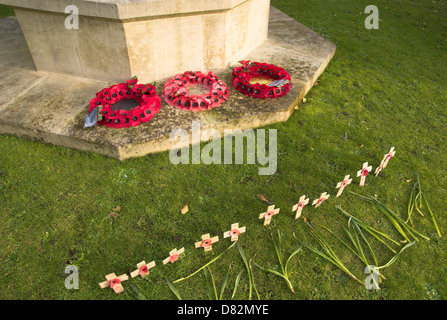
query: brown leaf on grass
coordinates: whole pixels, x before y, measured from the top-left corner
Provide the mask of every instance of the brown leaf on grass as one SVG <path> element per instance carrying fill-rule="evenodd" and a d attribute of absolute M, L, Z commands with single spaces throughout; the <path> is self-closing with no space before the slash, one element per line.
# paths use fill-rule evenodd
<path fill-rule="evenodd" d="M 189 210 L 189 209 L 188 205 L 185 205 L 181 210 L 181 214 L 186 214 Z"/>
<path fill-rule="evenodd" d="M 363 144 L 359 147 L 362 148 L 364 147 L 364 144 Z"/>
<path fill-rule="evenodd" d="M 257 199 L 261 199 L 260 200 L 269 204 L 273 204 L 274 203 L 265 198 L 265 196 L 261 194 L 260 194 L 255 195 L 259 198 Z"/>
<path fill-rule="evenodd" d="M 111 211 L 108 215 L 109 218 L 116 218 L 120 216 L 118 213 L 112 211 L 112 213 Z"/>
<path fill-rule="evenodd" d="M 117 212 L 121 211 L 121 207 L 120 206 L 116 206 L 118 207 L 112 208 L 112 211 Z"/>

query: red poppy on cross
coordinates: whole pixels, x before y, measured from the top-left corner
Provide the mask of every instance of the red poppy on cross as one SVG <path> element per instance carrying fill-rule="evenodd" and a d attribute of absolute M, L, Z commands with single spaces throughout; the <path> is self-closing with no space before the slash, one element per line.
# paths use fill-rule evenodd
<path fill-rule="evenodd" d="M 376 176 L 387 166 L 389 161 L 395 154 L 394 147 L 392 147 L 389 152 L 390 153 L 385 154 L 382 160 L 380 166 L 376 168 L 375 173 Z"/>
<path fill-rule="evenodd" d="M 317 208 L 326 200 L 331 196 L 325 192 L 321 194 L 319 198 L 314 200 L 312 204 L 313 206 L 314 204 L 315 208 Z"/>
<path fill-rule="evenodd" d="M 262 213 L 259 215 L 259 219 L 265 219 L 264 221 L 264 225 L 269 225 L 273 216 L 274 215 L 278 214 L 280 210 L 279 208 L 275 209 L 275 205 L 270 205 L 272 206 L 269 206 L 266 212 Z"/>
<path fill-rule="evenodd" d="M 343 194 L 344 189 L 347 185 L 351 184 L 352 180 L 351 178 L 350 180 L 350 175 L 346 175 L 342 181 L 337 184 L 336 188 L 339 188 L 339 190 L 336 196 L 337 197 L 341 196 L 342 192 Z"/>
<path fill-rule="evenodd" d="M 307 197 L 304 195 L 300 197 L 299 202 L 300 203 L 295 204 L 292 208 L 292 212 L 295 211 L 296 211 L 296 214 L 295 219 L 298 219 L 301 215 L 303 209 L 309 202 L 309 198 L 305 198 Z"/>
<path fill-rule="evenodd" d="M 243 227 L 239 228 L 239 224 L 237 223 L 231 225 L 231 230 L 224 232 L 224 238 L 230 237 L 231 238 L 231 242 L 239 240 L 238 239 L 239 234 L 244 233 L 245 233 L 246 229 L 246 227 Z"/>
<path fill-rule="evenodd" d="M 364 186 L 366 178 L 366 177 L 372 169 L 372 166 L 368 166 L 368 162 L 364 162 L 363 165 L 362 169 L 357 172 L 357 177 L 360 177 L 360 186 Z"/>
<path fill-rule="evenodd" d="M 164 265 L 170 262 L 171 263 L 173 263 L 178 260 L 179 257 L 185 250 L 186 249 L 182 248 L 179 250 L 178 250 L 175 248 L 169 252 L 169 257 L 163 260 L 163 265 Z"/>
<path fill-rule="evenodd" d="M 138 269 L 130 273 L 131 278 L 133 278 L 139 275 L 143 278 L 149 275 L 149 269 L 153 268 L 156 265 L 154 261 L 153 261 L 148 264 L 147 265 L 145 261 L 143 261 L 139 263 L 138 262 L 137 267 Z"/>
<path fill-rule="evenodd" d="M 123 281 L 124 281 L 128 280 L 128 276 L 124 274 L 118 277 L 114 274 L 116 273 L 112 273 L 105 276 L 107 280 L 98 284 L 102 289 L 108 287 L 112 288 L 116 294 L 118 294 L 124 291 L 124 289 L 121 283 Z"/>
<path fill-rule="evenodd" d="M 203 240 L 195 243 L 195 248 L 203 247 L 204 249 L 204 251 L 211 251 L 212 249 L 212 244 L 219 241 L 219 237 L 217 236 L 216 236 L 212 238 L 211 239 L 210 234 L 205 234 L 201 237 L 202 239 Z"/>

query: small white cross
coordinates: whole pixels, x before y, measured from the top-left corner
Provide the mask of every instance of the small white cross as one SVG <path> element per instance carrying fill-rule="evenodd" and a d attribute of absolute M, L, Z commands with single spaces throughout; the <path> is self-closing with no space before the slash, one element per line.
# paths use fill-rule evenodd
<path fill-rule="evenodd" d="M 138 269 L 130 273 L 131 278 L 134 278 L 139 275 L 143 278 L 149 275 L 149 270 L 154 267 L 156 266 L 155 261 L 153 261 L 148 264 L 143 260 L 143 261 L 137 264 L 137 267 Z"/>
<path fill-rule="evenodd" d="M 295 211 L 296 211 L 296 214 L 295 219 L 298 219 L 301 215 L 303 209 L 309 202 L 309 198 L 305 198 L 307 197 L 304 195 L 300 197 L 299 202 L 300 203 L 295 204 L 292 208 L 292 212 Z"/>
<path fill-rule="evenodd" d="M 264 219 L 264 226 L 267 225 L 269 225 L 273 216 L 274 215 L 278 214 L 280 210 L 279 208 L 275 209 L 275 205 L 270 205 L 272 206 L 269 206 L 266 212 L 262 213 L 259 215 L 259 219 L 265 218 Z"/>
<path fill-rule="evenodd" d="M 385 154 L 382 160 L 380 165 L 376 168 L 375 173 L 376 176 L 387 166 L 389 161 L 395 154 L 394 147 L 392 147 L 389 152 L 390 153 Z"/>
<path fill-rule="evenodd" d="M 314 200 L 312 204 L 313 205 L 316 207 L 314 208 L 318 208 L 322 203 L 323 202 L 329 198 L 331 196 L 325 192 L 321 194 L 319 198 Z"/>
<path fill-rule="evenodd" d="M 219 241 L 219 237 L 217 236 L 216 236 L 212 238 L 211 239 L 210 234 L 205 234 L 201 236 L 202 239 L 203 240 L 195 243 L 195 248 L 203 247 L 204 249 L 204 251 L 211 251 L 212 249 L 212 244 Z"/>
<path fill-rule="evenodd" d="M 231 225 L 231 230 L 224 232 L 224 238 L 230 237 L 231 238 L 231 242 L 239 240 L 238 239 L 238 235 L 242 233 L 245 233 L 246 229 L 246 227 L 243 227 L 239 228 L 239 224 L 237 223 Z"/>
<path fill-rule="evenodd" d="M 336 188 L 339 188 L 339 190 L 336 196 L 337 197 L 341 196 L 344 190 L 344 188 L 350 184 L 351 184 L 352 180 L 350 177 L 350 175 L 346 175 L 342 181 L 337 184 Z"/>
<path fill-rule="evenodd" d="M 372 166 L 368 166 L 368 162 L 364 162 L 363 165 L 362 169 L 357 172 L 357 177 L 361 177 L 360 182 L 360 186 L 364 186 L 366 178 L 366 177 L 372 169 Z"/>

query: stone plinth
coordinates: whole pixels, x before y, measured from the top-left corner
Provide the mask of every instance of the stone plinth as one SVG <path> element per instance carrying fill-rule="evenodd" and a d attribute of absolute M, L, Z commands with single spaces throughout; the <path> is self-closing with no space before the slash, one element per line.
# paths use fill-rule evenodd
<path fill-rule="evenodd" d="M 241 59 L 267 39 L 270 0 L 31 0 L 0 0 L 0 3 L 13 7 L 27 43 L 37 70 L 64 74 L 92 79 L 121 82 L 137 74 L 141 82 L 150 82 L 189 70 L 200 70 L 221 69 Z M 64 24 L 69 14 L 64 12 L 68 5 L 77 6 L 79 13 L 79 29 L 67 29 Z"/>
<path fill-rule="evenodd" d="M 244 57 L 244 59 L 275 64 L 286 69 L 292 77 L 293 89 L 285 96 L 280 98 L 264 100 L 249 98 L 235 90 L 231 85 L 231 69 L 212 69 L 218 76 L 230 86 L 230 98 L 218 108 L 194 113 L 173 108 L 162 101 L 160 112 L 148 122 L 136 127 L 117 129 L 98 126 L 84 129 L 83 125 L 89 102 L 99 90 L 112 84 L 105 81 L 94 80 L 39 71 L 35 71 L 33 61 L 16 17 L 0 19 L 0 42 L 3 46 L 0 55 L 0 134 L 8 134 L 51 144 L 93 152 L 120 159 L 135 157 L 170 149 L 176 142 L 170 141 L 169 136 L 174 129 L 183 129 L 191 132 L 193 122 L 200 122 L 201 128 L 215 128 L 222 133 L 226 129 L 240 129 L 255 128 L 282 121 L 287 121 L 303 98 L 329 63 L 335 52 L 336 45 L 271 6 L 268 40 Z M 166 78 L 156 82 L 157 92 L 160 96 Z"/>

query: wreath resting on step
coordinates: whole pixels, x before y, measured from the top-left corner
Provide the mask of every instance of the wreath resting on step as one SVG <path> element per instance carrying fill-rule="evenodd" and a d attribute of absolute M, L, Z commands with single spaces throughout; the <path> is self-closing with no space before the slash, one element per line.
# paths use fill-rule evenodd
<path fill-rule="evenodd" d="M 161 99 L 156 92 L 155 86 L 151 84 L 138 84 L 137 76 L 123 83 L 117 84 L 107 88 L 102 89 L 90 102 L 89 109 L 89 113 L 98 107 L 98 119 L 97 123 L 108 127 L 119 128 L 124 128 L 133 126 L 137 126 L 150 120 L 158 113 L 161 107 Z M 122 102 L 130 102 L 135 107 L 127 108 L 122 108 Z"/>
<path fill-rule="evenodd" d="M 233 87 L 240 92 L 248 96 L 261 99 L 274 98 L 280 97 L 286 95 L 290 90 L 292 86 L 290 74 L 282 68 L 271 64 L 257 62 L 243 61 L 245 60 L 239 62 L 243 65 L 240 67 L 235 67 L 232 74 L 233 78 Z M 270 79 L 272 81 L 268 84 L 262 83 L 251 83 L 250 80 L 255 77 Z"/>
<path fill-rule="evenodd" d="M 162 96 L 169 105 L 179 109 L 196 112 L 196 111 L 209 110 L 218 107 L 228 99 L 229 95 L 229 89 L 225 82 L 219 80 L 217 76 L 211 71 L 206 75 L 199 71 L 196 72 L 188 71 L 181 74 L 179 74 L 169 79 L 165 84 Z M 202 85 L 210 91 L 206 93 L 198 95 L 190 95 L 188 88 L 196 85 Z"/>

